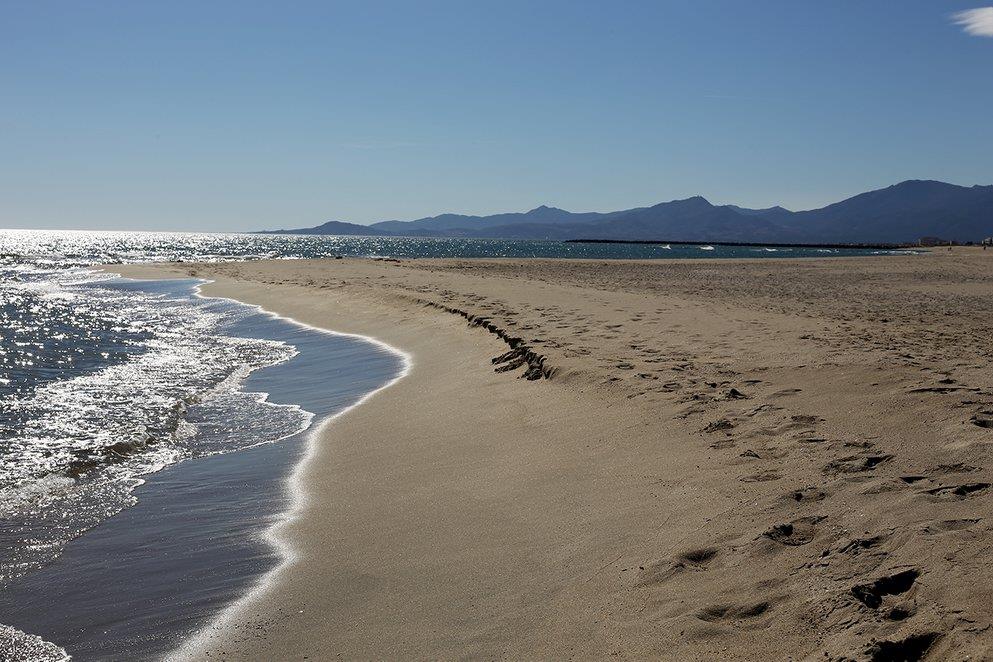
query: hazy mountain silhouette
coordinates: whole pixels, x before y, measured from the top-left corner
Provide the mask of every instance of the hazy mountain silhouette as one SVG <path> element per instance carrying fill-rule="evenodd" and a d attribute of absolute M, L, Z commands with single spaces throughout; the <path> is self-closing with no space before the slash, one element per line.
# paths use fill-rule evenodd
<path fill-rule="evenodd" d="M 765 216 L 757 214 L 743 214 L 727 206 L 715 206 L 702 197 L 696 196 L 683 200 L 677 200 L 623 213 L 606 221 L 600 221 L 587 225 L 580 238 L 681 240 L 686 241 L 800 241 L 801 238 Z"/>
<path fill-rule="evenodd" d="M 392 233 L 377 231 L 370 228 L 370 226 L 337 221 L 329 221 L 317 227 L 295 229 L 262 231 L 258 234 L 300 234 L 305 235 L 309 234 L 324 235 L 352 235 L 359 236 L 382 235 L 388 235 Z"/>
<path fill-rule="evenodd" d="M 448 214 L 409 221 L 384 221 L 367 226 L 334 221 L 312 228 L 271 231 L 277 233 L 503 238 L 520 239 L 584 239 L 812 243 L 907 243 L 929 236 L 960 241 L 975 241 L 993 235 L 993 186 L 964 187 L 936 181 L 910 180 L 884 189 L 868 192 L 816 210 L 793 212 L 779 206 L 754 210 L 733 205 L 716 206 L 699 196 L 621 211 L 574 213 L 544 205 L 523 213 L 508 213 L 485 216 Z"/>
<path fill-rule="evenodd" d="M 574 213 L 544 205 L 523 213 L 505 213 L 487 216 L 475 216 L 448 214 L 408 221 L 387 221 L 375 223 L 370 226 L 378 230 L 394 233 L 408 233 L 412 230 L 435 232 L 445 232 L 455 230 L 477 231 L 498 227 L 513 225 L 558 224 L 570 224 L 590 222 L 604 219 L 621 212 L 615 212 L 606 214 L 593 212 L 583 213 Z"/>
<path fill-rule="evenodd" d="M 724 206 L 743 215 L 750 216 L 761 216 L 769 218 L 780 217 L 792 214 L 793 212 L 780 206 L 776 206 L 763 209 L 754 209 L 746 208 L 734 205 L 726 205 Z"/>
<path fill-rule="evenodd" d="M 847 242 L 910 242 L 925 236 L 933 236 L 962 241 L 975 241 L 993 235 L 993 186 L 964 187 L 937 181 L 911 180 L 882 189 L 865 193 L 820 209 L 795 213 L 784 220 L 784 224 L 814 241 Z"/>

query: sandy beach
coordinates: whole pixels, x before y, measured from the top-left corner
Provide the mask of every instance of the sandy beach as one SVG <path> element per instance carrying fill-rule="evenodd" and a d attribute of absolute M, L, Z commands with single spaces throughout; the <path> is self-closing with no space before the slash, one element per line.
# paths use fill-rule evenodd
<path fill-rule="evenodd" d="M 374 337 L 412 355 L 408 376 L 325 427 L 297 478 L 303 501 L 278 533 L 294 557 L 183 653 L 193 659 L 655 658 L 670 659 L 989 659 L 993 654 L 993 362 L 993 252 L 964 248 L 921 255 L 828 259 L 601 261 L 533 260 L 293 260 L 111 267 L 132 277 L 192 276 L 214 280 L 203 293 L 235 298 L 319 327 Z"/>

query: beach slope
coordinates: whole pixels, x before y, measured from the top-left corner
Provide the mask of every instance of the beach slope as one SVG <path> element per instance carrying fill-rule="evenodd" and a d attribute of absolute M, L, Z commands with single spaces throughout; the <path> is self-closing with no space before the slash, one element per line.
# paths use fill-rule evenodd
<path fill-rule="evenodd" d="M 318 327 L 370 335 L 412 355 L 409 375 L 323 429 L 295 479 L 299 506 L 277 534 L 292 552 L 289 561 L 182 653 L 190 658 L 259 659 L 522 657 L 713 659 L 853 659 L 986 658 L 993 649 L 993 489 L 993 375 L 988 321 L 993 318 L 993 254 L 964 249 L 921 256 L 809 260 L 578 261 L 554 260 L 302 260 L 112 268 L 135 277 L 192 276 L 214 280 L 203 293 L 237 298 Z"/>

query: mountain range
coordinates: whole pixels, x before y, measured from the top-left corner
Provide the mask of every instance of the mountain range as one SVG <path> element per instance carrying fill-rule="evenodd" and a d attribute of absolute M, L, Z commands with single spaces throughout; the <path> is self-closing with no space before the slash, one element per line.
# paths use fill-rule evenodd
<path fill-rule="evenodd" d="M 911 243 L 928 236 L 963 242 L 978 241 L 993 234 L 993 186 L 961 186 L 931 180 L 909 180 L 889 187 L 864 193 L 819 209 L 794 212 L 779 206 L 755 210 L 733 205 L 714 205 L 701 196 L 619 211 L 575 213 L 544 205 L 526 212 L 478 216 L 447 214 L 407 221 L 392 220 L 363 225 L 333 220 L 312 228 L 263 231 L 268 234 L 309 234 L 569 240 L 574 239 L 805 243 Z"/>

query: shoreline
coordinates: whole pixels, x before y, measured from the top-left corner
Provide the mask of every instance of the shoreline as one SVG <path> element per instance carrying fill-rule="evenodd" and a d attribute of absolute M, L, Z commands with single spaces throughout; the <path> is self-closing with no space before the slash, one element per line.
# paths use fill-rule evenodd
<path fill-rule="evenodd" d="M 248 600 L 222 627 L 204 634 L 198 652 L 236 659 L 267 657 L 431 657 L 606 656 L 753 659 L 759 655 L 819 659 L 825 654 L 868 660 L 877 649 L 906 651 L 918 646 L 944 656 L 984 655 L 990 651 L 990 568 L 981 551 L 991 537 L 985 408 L 993 408 L 984 338 L 993 287 L 993 263 L 977 251 L 955 250 L 919 260 L 880 258 L 603 263 L 547 260 L 285 261 L 137 266 L 134 271 L 215 278 L 212 290 L 315 325 L 372 335 L 417 356 L 416 370 L 379 397 L 315 436 L 314 454 L 299 478 L 310 496 L 283 532 L 300 544 L 297 561 L 265 589 L 266 601 Z M 548 379 L 524 380 L 525 364 L 498 373 L 509 336 L 547 357 Z M 895 593 L 861 599 L 892 578 L 908 579 Z"/>
<path fill-rule="evenodd" d="M 281 531 L 291 525 L 307 502 L 307 493 L 300 481 L 307 464 L 313 461 L 319 439 L 335 421 L 397 383 L 408 375 L 414 366 L 413 357 L 408 353 L 370 336 L 352 333 L 345 333 L 308 324 L 266 308 L 261 305 L 245 302 L 234 298 L 203 293 L 205 288 L 213 283 L 207 280 L 193 288 L 197 297 L 224 299 L 254 308 L 260 312 L 297 327 L 332 336 L 353 338 L 372 345 L 397 356 L 403 361 L 399 372 L 383 385 L 362 395 L 356 402 L 315 422 L 304 434 L 304 451 L 284 481 L 289 497 L 289 506 L 271 526 L 263 532 L 262 539 L 275 550 L 280 559 L 278 564 L 258 578 L 240 598 L 228 605 L 211 619 L 207 624 L 184 641 L 163 659 L 172 662 L 196 657 L 207 645 L 212 632 L 224 628 L 238 616 L 238 612 L 262 596 L 270 585 L 278 580 L 279 576 L 291 568 L 298 556 L 291 540 L 282 535 Z"/>
<path fill-rule="evenodd" d="M 136 480 L 128 505 L 70 542 L 54 560 L 8 585 L 4 607 L 10 621 L 83 657 L 125 654 L 160 658 L 252 587 L 260 577 L 288 557 L 288 547 L 265 535 L 287 515 L 294 492 L 291 477 L 306 453 L 311 431 L 327 418 L 366 400 L 372 392 L 402 377 L 405 358 L 384 344 L 364 337 L 321 330 L 233 299 L 203 295 L 203 280 L 183 279 L 161 283 L 121 280 L 107 286 L 157 296 L 166 293 L 192 312 L 203 307 L 226 317 L 221 334 L 233 336 L 238 347 L 256 340 L 292 345 L 292 352 L 273 352 L 268 361 L 237 372 L 212 387 L 203 400 L 211 401 L 216 393 L 236 393 L 237 410 L 207 406 L 207 413 L 191 409 L 193 424 L 206 422 L 208 429 L 202 454 L 192 448 L 181 461 L 156 467 Z M 243 431 L 229 439 L 234 445 L 219 445 L 213 428 Z M 283 410 L 297 413 L 270 415 L 253 407 L 272 399 L 273 413 Z M 143 590 L 134 594 L 115 588 L 110 577 L 126 585 L 141 585 Z M 11 654 L 21 651 L 11 635 Z M 252 416 L 251 430 L 243 426 L 246 416 Z M 159 554 L 143 555 L 142 549 L 157 549 Z"/>
<path fill-rule="evenodd" d="M 274 590 L 293 599 L 297 593 L 296 589 L 280 584 L 294 573 L 269 576 L 272 581 L 265 583 L 226 610 L 221 617 L 173 654 L 169 659 L 198 659 L 204 655 L 219 654 L 245 659 L 267 654 L 294 655 L 286 651 L 290 640 L 282 639 L 271 647 L 265 643 L 267 653 L 251 650 L 231 650 L 231 645 L 238 646 L 243 643 L 246 631 L 250 633 L 254 629 L 253 624 L 258 622 L 261 613 L 271 613 L 272 605 L 259 604 L 262 594 L 271 599 L 270 592 Z M 479 367 L 489 364 L 493 355 L 505 352 L 507 347 L 502 339 L 492 335 L 492 331 L 486 330 L 482 338 L 474 334 L 465 334 L 465 320 L 460 317 L 428 311 L 425 316 L 433 326 L 442 328 L 444 332 L 458 338 L 461 346 L 457 354 L 461 360 L 466 353 L 477 377 L 491 387 L 495 385 L 503 392 L 503 397 L 516 406 L 519 393 L 513 379 L 488 370 L 478 371 Z M 327 315 L 328 309 L 316 313 L 311 308 L 313 301 L 309 293 L 279 291 L 265 286 L 246 293 L 243 284 L 224 279 L 218 279 L 204 290 L 206 295 L 230 298 L 249 305 L 259 305 L 268 310 L 306 325 L 319 326 L 310 320 L 317 321 L 319 315 Z M 333 321 L 325 321 L 326 326 L 317 328 L 346 328 L 345 334 L 372 335 L 363 333 L 369 326 L 378 327 L 382 333 L 371 336 L 378 338 L 388 334 L 387 329 L 402 331 L 401 336 L 407 334 L 413 344 L 419 344 L 421 352 L 414 348 L 410 351 L 415 357 L 436 343 L 410 327 L 397 327 L 393 320 L 396 311 L 391 308 L 375 305 L 372 317 L 381 317 L 370 321 L 369 316 L 351 315 L 356 312 L 354 308 L 349 310 L 347 319 L 332 315 Z M 339 425 L 353 423 L 347 432 L 337 431 L 340 436 L 366 426 L 364 422 L 355 422 L 353 417 L 375 418 L 382 417 L 383 411 L 373 411 L 373 407 L 363 407 L 349 412 L 353 416 L 336 419 Z M 155 272 L 165 272 L 165 277 L 175 274 L 177 266 L 130 265 L 123 269 L 125 276 L 144 278 Z M 398 655 L 424 656 L 435 644 L 423 637 L 429 633 L 421 628 L 423 634 L 418 644 L 422 653 L 413 653 L 408 649 Z M 394 387 L 407 386 L 407 390 L 416 391 L 419 387 L 411 383 L 422 376 L 415 371 Z M 298 465 L 299 471 L 305 475 L 309 467 L 314 469 L 315 459 L 325 466 L 329 459 L 310 456 L 310 462 Z M 372 650 L 389 642 L 376 643 L 377 635 L 373 635 L 359 644 L 363 650 Z M 414 363 L 421 368 L 440 365 L 448 368 L 435 350 L 436 362 L 427 359 Z M 315 433 L 314 438 L 321 437 L 325 445 L 331 441 L 328 434 L 335 426 L 328 426 Z M 281 522 L 281 530 L 292 536 L 294 525 L 300 521 L 291 519 Z M 323 651 L 330 650 L 325 642 L 316 640 L 312 642 L 296 642 L 304 646 L 317 646 Z M 432 398 L 435 405 L 447 409 L 447 397 Z M 389 337 L 388 344 L 407 350 L 407 344 Z M 278 608 L 282 614 L 291 618 L 301 610 Z M 371 404 L 386 408 L 393 404 L 382 406 L 383 399 L 378 399 Z M 439 354 L 447 356 L 451 355 L 451 347 L 447 347 Z M 303 500 L 304 507 L 316 499 L 312 498 Z M 383 394 L 396 395 L 396 387 Z M 428 417 L 432 429 L 436 419 Z M 305 477 L 299 484 L 305 486 L 308 481 Z M 455 654 L 457 647 L 451 649 L 451 655 Z M 280 566 L 282 570 L 293 566 Z M 409 393 L 402 399 L 409 400 Z M 323 574 L 323 568 L 319 568 L 319 574 Z M 179 265 L 180 270 L 188 265 Z M 442 372 L 443 381 L 448 381 Z M 309 488 L 314 488 L 312 479 Z M 420 335 L 417 342 L 412 339 Z M 464 527 L 467 534 L 470 527 Z M 434 374 L 434 380 L 440 375 Z M 515 467 L 508 467 L 512 472 Z"/>

